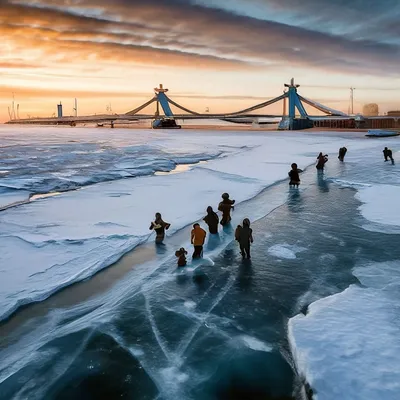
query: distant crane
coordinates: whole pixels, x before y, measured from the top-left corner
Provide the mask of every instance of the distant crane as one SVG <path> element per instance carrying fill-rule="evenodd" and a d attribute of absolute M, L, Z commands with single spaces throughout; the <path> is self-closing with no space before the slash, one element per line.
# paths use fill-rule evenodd
<path fill-rule="evenodd" d="M 8 113 L 11 121 L 17 119 L 15 109 L 15 95 L 13 91 L 12 96 L 12 103 L 11 110 L 9 106 L 8 109 Z M 18 107 L 19 109 L 19 104 Z"/>
<path fill-rule="evenodd" d="M 356 88 L 351 87 L 350 90 L 350 94 L 351 110 L 351 115 L 354 115 L 354 91 Z"/>
<path fill-rule="evenodd" d="M 77 109 L 78 111 L 77 104 L 77 100 L 75 97 L 75 105 L 73 109 L 74 113 L 74 116 L 76 117 L 78 116 Z"/>

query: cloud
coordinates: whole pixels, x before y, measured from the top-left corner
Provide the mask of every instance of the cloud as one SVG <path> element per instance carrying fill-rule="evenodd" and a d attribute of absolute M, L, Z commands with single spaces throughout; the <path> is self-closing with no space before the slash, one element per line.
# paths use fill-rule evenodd
<path fill-rule="evenodd" d="M 351 36 L 360 39 L 384 40 L 394 43 L 399 37 L 398 21 L 400 16 L 400 2 L 396 0 L 383 0 L 379 1 L 373 0 L 284 0 L 248 0 L 244 1 L 232 0 L 225 0 L 219 3 L 212 0 L 195 0 L 196 3 L 206 5 L 213 8 L 219 8 L 239 14 L 244 13 L 257 19 L 268 19 L 279 22 L 285 22 L 296 26 L 309 27 L 316 31 Z"/>
<path fill-rule="evenodd" d="M 222 69 L 238 70 L 259 67 L 267 68 L 302 67 L 334 72 L 344 72 L 381 75 L 383 62 L 387 74 L 397 75 L 400 58 L 399 46 L 392 43 L 384 43 L 370 39 L 355 40 L 345 36 L 335 35 L 302 27 L 237 15 L 233 12 L 193 4 L 189 1 L 177 0 L 148 0 L 144 1 L 126 0 L 82 0 L 78 2 L 48 0 L 12 2 L 3 0 L 0 20 L 3 24 L 1 32 L 21 50 L 28 48 L 40 49 L 43 55 L 56 62 L 61 62 L 78 57 L 85 62 L 121 62 L 158 65 L 172 67 Z M 291 10 L 293 14 L 315 10 L 314 14 L 326 19 L 329 11 L 339 15 L 350 6 L 343 0 L 322 3 L 316 0 L 306 0 L 300 3 L 295 0 L 285 2 L 271 0 L 267 3 L 277 9 Z M 355 6 L 354 11 L 360 19 L 360 9 Z"/>
<path fill-rule="evenodd" d="M 15 93 L 18 97 L 23 99 L 30 98 L 54 98 L 65 97 L 76 98 L 74 97 L 85 98 L 101 97 L 110 98 L 151 98 L 153 93 L 149 92 L 143 93 L 135 92 L 137 93 L 118 91 L 101 91 L 79 90 L 71 90 L 60 88 L 49 88 L 21 87 L 6 85 L 0 85 L 0 93 Z"/>
<path fill-rule="evenodd" d="M 23 61 L 16 61 L 12 60 L 6 61 L 1 61 L 0 59 L 0 69 L 35 69 L 40 67 L 40 65 L 27 63 Z"/>

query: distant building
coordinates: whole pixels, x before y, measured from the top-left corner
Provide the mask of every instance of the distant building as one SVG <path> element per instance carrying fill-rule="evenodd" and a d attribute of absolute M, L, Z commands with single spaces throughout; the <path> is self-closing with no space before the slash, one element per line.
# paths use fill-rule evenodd
<path fill-rule="evenodd" d="M 379 115 L 379 108 L 377 104 L 375 103 L 370 103 L 363 106 L 363 115 L 368 117 L 377 116 Z"/>
<path fill-rule="evenodd" d="M 400 110 L 396 110 L 398 111 L 388 111 L 387 116 L 394 117 L 400 117 Z"/>

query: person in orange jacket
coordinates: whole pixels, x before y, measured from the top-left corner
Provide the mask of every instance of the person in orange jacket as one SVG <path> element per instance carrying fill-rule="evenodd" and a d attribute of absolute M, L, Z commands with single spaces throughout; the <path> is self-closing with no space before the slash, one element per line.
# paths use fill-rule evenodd
<path fill-rule="evenodd" d="M 204 242 L 205 242 L 206 235 L 207 235 L 205 230 L 201 228 L 199 224 L 195 223 L 191 232 L 191 242 L 194 246 L 194 252 L 192 256 L 193 259 L 200 258 L 202 255 Z"/>

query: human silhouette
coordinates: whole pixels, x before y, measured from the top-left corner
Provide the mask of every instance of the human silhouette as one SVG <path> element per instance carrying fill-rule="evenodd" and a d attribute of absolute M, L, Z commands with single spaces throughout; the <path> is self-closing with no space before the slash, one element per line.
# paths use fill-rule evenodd
<path fill-rule="evenodd" d="M 300 180 L 299 173 L 303 172 L 300 168 L 299 170 L 296 163 L 292 163 L 291 166 L 292 169 L 290 170 L 288 174 L 290 178 L 289 185 L 289 186 L 298 187 L 300 183 Z"/>
<path fill-rule="evenodd" d="M 392 164 L 394 164 L 394 160 L 392 154 L 392 150 L 387 148 L 386 146 L 383 151 L 385 162 L 388 161 L 388 157 L 390 159 Z"/>
<path fill-rule="evenodd" d="M 202 255 L 204 242 L 205 242 L 206 235 L 206 231 L 200 227 L 199 223 L 195 223 L 191 232 L 191 242 L 194 246 L 194 252 L 192 256 L 193 259 L 200 258 Z"/>
<path fill-rule="evenodd" d="M 242 226 L 240 225 L 236 228 L 235 235 L 235 240 L 237 240 L 239 244 L 242 257 L 250 259 L 251 258 L 250 251 L 250 246 L 253 241 L 252 230 L 250 227 L 250 221 L 247 217 L 243 221 Z"/>
<path fill-rule="evenodd" d="M 234 206 L 235 200 L 231 200 L 228 193 L 224 193 L 223 192 L 222 197 L 223 200 L 219 203 L 218 210 L 222 212 L 222 218 L 220 223 L 224 226 L 231 222 L 231 216 L 230 214 L 231 210 L 234 210 Z"/>
<path fill-rule="evenodd" d="M 207 225 L 208 225 L 210 234 L 217 234 L 218 232 L 218 227 L 219 219 L 218 215 L 214 212 L 212 207 L 208 205 L 207 210 L 207 214 L 203 219 Z"/>
<path fill-rule="evenodd" d="M 177 263 L 178 267 L 182 267 L 186 266 L 187 263 L 186 258 L 187 252 L 183 247 L 181 248 L 175 252 L 176 257 L 178 257 L 178 259 Z"/>
<path fill-rule="evenodd" d="M 156 233 L 156 240 L 155 238 L 156 243 L 162 243 L 164 239 L 165 235 L 165 230 L 169 230 L 170 224 L 163 221 L 161 214 L 157 212 L 155 215 L 155 221 L 151 223 L 150 227 L 149 228 L 150 230 L 154 230 Z"/>
<path fill-rule="evenodd" d="M 339 152 L 338 159 L 343 162 L 344 160 L 344 158 L 347 152 L 347 148 L 345 147 L 343 147 L 339 149 Z"/>
<path fill-rule="evenodd" d="M 317 163 L 316 168 L 319 170 L 323 170 L 325 165 L 328 160 L 328 155 L 323 155 L 322 152 L 320 152 L 317 158 Z"/>

